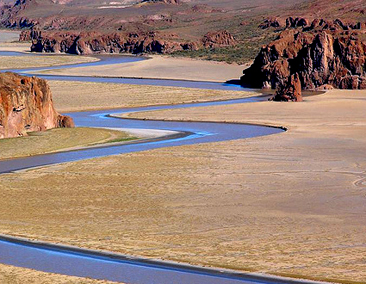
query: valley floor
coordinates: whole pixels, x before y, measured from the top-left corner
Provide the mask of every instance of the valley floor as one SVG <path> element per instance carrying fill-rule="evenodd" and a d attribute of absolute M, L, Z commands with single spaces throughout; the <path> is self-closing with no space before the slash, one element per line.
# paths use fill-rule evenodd
<path fill-rule="evenodd" d="M 273 125 L 287 127 L 288 131 L 282 134 L 243 140 L 169 148 L 51 166 L 19 173 L 0 175 L 0 233 L 97 249 L 109 250 L 134 255 L 186 262 L 195 264 L 326 280 L 336 280 L 345 283 L 366 283 L 365 255 L 366 251 L 366 135 L 366 91 L 345 91 L 335 90 L 322 95 L 305 98 L 304 103 L 287 103 L 265 102 L 144 113 L 133 116 L 140 118 L 183 120 L 226 121 Z M 10 274 L 15 279 L 42 279 L 44 274 L 0 265 L 0 280 Z M 70 101 L 63 98 L 68 87 L 54 81 L 55 99 L 60 109 L 71 110 Z M 60 278 L 60 283 L 79 283 L 65 276 L 49 275 L 43 283 L 58 283 Z M 76 93 L 83 92 L 82 100 L 87 100 L 91 85 L 80 85 Z M 133 86 L 134 93 L 145 103 L 139 90 L 144 93 L 147 87 Z M 154 90 L 156 100 L 163 102 L 164 92 Z M 132 95 L 125 98 L 124 105 L 135 103 Z M 88 108 L 101 107 L 100 102 L 90 101 Z M 178 87 L 169 93 L 172 97 L 181 91 Z M 177 95 L 175 102 L 183 101 L 185 96 Z M 200 99 L 212 97 L 202 91 Z M 194 90 L 182 90 L 189 93 L 194 97 Z M 119 88 L 120 93 L 124 87 L 111 86 L 107 88 Z M 189 74 L 182 70 L 175 74 Z M 215 94 L 221 98 L 229 94 Z M 108 98 L 107 90 L 102 96 Z"/>

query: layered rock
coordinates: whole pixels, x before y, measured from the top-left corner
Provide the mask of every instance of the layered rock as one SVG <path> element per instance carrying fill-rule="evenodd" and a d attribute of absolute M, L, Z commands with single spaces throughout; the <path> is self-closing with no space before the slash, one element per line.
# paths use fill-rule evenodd
<path fill-rule="evenodd" d="M 57 33 L 42 33 L 42 35 L 32 41 L 31 51 L 36 52 L 60 52 L 74 54 L 110 53 L 131 53 L 133 54 L 153 52 L 158 53 L 169 53 L 181 50 L 194 50 L 198 49 L 198 44 L 191 42 L 177 42 L 173 40 L 162 39 L 156 32 L 142 33 L 115 33 L 111 34 L 89 33 L 55 32 Z"/>
<path fill-rule="evenodd" d="M 7 72 L 8 73 L 0 73 L 0 138 L 4 138 L 22 136 L 31 131 L 42 131 L 48 129 L 59 127 L 73 127 L 74 123 L 70 117 L 60 115 L 55 109 L 53 105 L 52 96 L 49 86 L 45 80 L 34 77 L 31 78 Z"/>
<path fill-rule="evenodd" d="M 297 73 L 301 82 L 302 88 L 307 89 L 313 89 L 327 84 L 336 88 L 349 89 L 362 89 L 366 88 L 366 64 L 365 66 L 366 45 L 362 40 L 363 32 L 349 31 L 323 30 L 306 31 L 292 30 L 286 30 L 274 41 L 263 47 L 250 68 L 244 70 L 244 75 L 241 79 L 242 85 L 258 88 L 270 88 L 274 89 L 285 84 L 290 76 Z"/>
<path fill-rule="evenodd" d="M 105 34 L 94 32 L 85 33 L 73 32 L 42 32 L 35 28 L 21 33 L 20 40 L 27 40 L 32 39 L 31 51 L 38 52 L 68 53 L 81 55 L 97 53 L 130 53 L 134 54 L 145 53 L 159 53 L 163 54 L 170 53 L 177 51 L 188 50 L 197 50 L 202 47 L 207 48 L 215 48 L 219 47 L 232 46 L 237 44 L 235 38 L 227 31 L 210 32 L 205 35 L 201 41 L 193 42 L 186 42 L 176 41 L 175 37 L 154 32 L 122 32 L 109 34 Z"/>

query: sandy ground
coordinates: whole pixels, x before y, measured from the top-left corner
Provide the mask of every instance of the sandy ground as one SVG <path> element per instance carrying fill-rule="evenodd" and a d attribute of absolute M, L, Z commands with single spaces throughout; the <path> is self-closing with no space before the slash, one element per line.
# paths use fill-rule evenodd
<path fill-rule="evenodd" d="M 133 85 L 125 84 L 121 85 L 117 84 L 99 83 L 75 82 L 49 81 L 56 109 L 62 112 L 83 110 L 100 109 L 123 107 L 132 107 L 152 105 L 172 104 L 218 100 L 247 97 L 253 96 L 253 92 L 238 91 L 231 91 L 209 90 L 170 87 L 148 86 Z"/>
<path fill-rule="evenodd" d="M 72 68 L 61 70 L 51 70 L 43 73 L 51 74 L 99 76 L 116 77 L 126 77 L 149 78 L 172 79 L 204 81 L 209 81 L 224 82 L 231 79 L 238 79 L 242 76 L 243 66 L 237 65 L 184 58 L 184 59 L 159 56 L 151 56 L 151 59 L 127 64 L 116 64 L 109 66 L 103 66 Z"/>
<path fill-rule="evenodd" d="M 131 140 L 135 135 L 132 136 L 123 131 L 97 128 L 59 128 L 41 132 L 35 132 L 29 133 L 29 136 L 5 139 L 0 139 L 0 160 L 5 159 L 41 154 L 63 150 L 74 149 L 80 147 L 86 147 L 106 143 L 110 141 L 116 141 Z M 136 133 L 136 136 L 142 136 L 143 134 Z"/>
<path fill-rule="evenodd" d="M 111 284 L 116 282 L 100 281 L 83 278 L 74 277 L 48 273 L 41 272 L 28 269 L 19 268 L 0 264 L 0 283 L 5 284 L 92 284 Z"/>
<path fill-rule="evenodd" d="M 20 32 L 14 31 L 4 30 L 0 30 L 0 42 L 1 44 L 5 43 L 18 41 L 19 39 Z M 28 45 L 29 47 L 29 44 Z"/>
<path fill-rule="evenodd" d="M 286 133 L 253 139 L 171 148 L 53 166 L 20 174 L 1 175 L 0 180 L 0 214 L 1 218 L 0 231 L 4 233 L 93 248 L 204 265 L 297 276 L 303 275 L 308 278 L 345 280 L 365 282 L 366 225 L 366 173 L 365 169 L 366 91 L 332 91 L 325 95 L 307 98 L 304 103 L 283 103 L 267 102 L 207 108 L 157 112 L 141 116 L 157 118 L 236 121 L 282 125 L 290 128 Z"/>
<path fill-rule="evenodd" d="M 22 69 L 34 67 L 55 66 L 82 63 L 97 61 L 97 59 L 92 57 L 71 56 L 59 55 L 41 55 L 37 56 L 34 55 L 30 56 L 25 56 L 21 57 L 15 56 L 0 56 L 0 69 L 10 69 L 14 68 L 18 69 Z"/>
<path fill-rule="evenodd" d="M 30 50 L 30 43 L 28 42 L 19 42 L 19 36 L 20 32 L 16 31 L 2 30 L 0 30 L 0 51 L 8 51 L 25 52 L 29 52 Z"/>

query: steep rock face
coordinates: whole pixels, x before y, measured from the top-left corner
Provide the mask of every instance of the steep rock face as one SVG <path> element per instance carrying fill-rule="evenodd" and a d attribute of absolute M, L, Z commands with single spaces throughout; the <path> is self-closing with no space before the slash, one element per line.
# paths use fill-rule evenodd
<path fill-rule="evenodd" d="M 32 41 L 31 51 L 38 52 L 60 52 L 74 54 L 110 53 L 130 53 L 135 54 L 147 52 L 164 53 L 169 53 L 181 50 L 194 50 L 198 49 L 198 44 L 191 42 L 183 42 L 183 43 L 170 40 L 161 39 L 158 34 L 153 32 L 147 33 L 130 33 L 126 34 L 122 33 L 105 34 L 95 33 L 87 33 L 57 32 L 55 33 L 43 33 Z"/>
<path fill-rule="evenodd" d="M 59 127 L 73 127 L 74 123 L 70 117 L 60 115 L 55 110 L 53 105 L 52 96 L 48 85 L 45 80 L 34 77 L 30 78 L 7 72 L 0 74 L 0 138 L 6 138 L 26 135 L 27 132 L 36 131 L 42 131 L 48 129 Z"/>
<path fill-rule="evenodd" d="M 302 97 L 301 84 L 300 79 L 298 74 L 297 73 L 295 74 L 290 76 L 289 80 L 283 85 L 279 86 L 277 90 L 275 95 L 271 98 L 271 100 L 276 101 L 286 101 L 286 102 L 290 101 L 295 102 L 299 102 L 303 101 Z"/>
<path fill-rule="evenodd" d="M 303 89 L 313 89 L 327 84 L 336 88 L 349 89 L 362 89 L 366 88 L 365 58 L 366 52 L 366 45 L 360 38 L 363 34 L 362 32 L 350 31 L 335 31 L 327 30 L 311 31 L 285 30 L 277 39 L 268 45 L 263 47 L 250 68 L 244 70 L 244 75 L 241 79 L 242 85 L 260 88 L 270 88 L 274 89 L 281 85 L 285 85 L 289 77 L 297 72 Z"/>

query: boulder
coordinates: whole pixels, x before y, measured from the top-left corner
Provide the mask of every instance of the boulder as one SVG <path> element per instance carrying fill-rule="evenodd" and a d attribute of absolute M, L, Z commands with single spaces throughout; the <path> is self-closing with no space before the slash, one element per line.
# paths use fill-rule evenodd
<path fill-rule="evenodd" d="M 6 138 L 27 135 L 27 132 L 38 131 L 42 131 L 53 128 L 62 127 L 74 127 L 72 118 L 58 114 L 53 106 L 52 95 L 49 86 L 45 80 L 34 77 L 27 77 L 18 75 L 14 73 L 7 72 L 5 73 L 0 73 L 0 138 Z"/>

